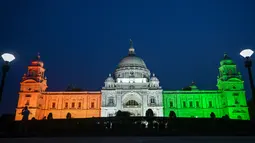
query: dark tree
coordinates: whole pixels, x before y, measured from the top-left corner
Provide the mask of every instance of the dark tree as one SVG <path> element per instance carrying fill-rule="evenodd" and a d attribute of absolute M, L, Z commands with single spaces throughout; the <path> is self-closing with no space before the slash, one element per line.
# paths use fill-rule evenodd
<path fill-rule="evenodd" d="M 70 86 L 69 84 L 66 90 L 67 91 L 82 91 L 82 89 L 74 86 L 75 85 L 70 84 Z"/>
<path fill-rule="evenodd" d="M 146 117 L 154 117 L 154 114 L 152 109 L 148 109 L 146 112 Z"/>
<path fill-rule="evenodd" d="M 116 117 L 130 117 L 131 113 L 126 111 L 120 111 L 120 110 L 116 112 Z"/>
<path fill-rule="evenodd" d="M 53 118 L 53 114 L 51 113 L 49 113 L 47 117 L 47 120 L 52 120 Z"/>
<path fill-rule="evenodd" d="M 228 115 L 226 115 L 222 117 L 222 119 L 227 120 L 229 120 L 230 119 Z"/>
<path fill-rule="evenodd" d="M 216 118 L 216 114 L 215 116 L 214 112 L 210 112 L 212 113 L 210 115 L 211 119 L 215 119 Z"/>
<path fill-rule="evenodd" d="M 176 115 L 174 111 L 170 111 L 169 116 L 170 119 L 176 119 Z"/>
<path fill-rule="evenodd" d="M 66 116 L 66 119 L 71 119 L 71 113 L 68 112 Z"/>

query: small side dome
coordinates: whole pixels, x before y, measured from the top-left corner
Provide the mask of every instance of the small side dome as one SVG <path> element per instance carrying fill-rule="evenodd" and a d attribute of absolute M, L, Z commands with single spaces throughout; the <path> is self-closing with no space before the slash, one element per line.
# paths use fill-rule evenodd
<path fill-rule="evenodd" d="M 198 89 L 194 81 L 193 80 L 190 86 L 191 90 L 198 90 Z"/>
<path fill-rule="evenodd" d="M 154 73 L 153 74 L 153 75 L 150 80 L 150 81 L 155 82 L 159 82 L 158 78 L 156 77 Z"/>
<path fill-rule="evenodd" d="M 150 82 L 149 87 L 152 88 L 160 88 L 159 84 L 159 80 L 158 79 L 153 72 L 153 76 L 150 78 Z"/>
<path fill-rule="evenodd" d="M 106 82 L 115 82 L 112 76 L 111 75 L 110 73 L 108 77 L 105 81 Z"/>
<path fill-rule="evenodd" d="M 199 90 L 196 85 L 195 82 L 192 82 L 191 85 L 186 87 L 182 88 L 182 90 L 187 91 L 194 91 Z"/>

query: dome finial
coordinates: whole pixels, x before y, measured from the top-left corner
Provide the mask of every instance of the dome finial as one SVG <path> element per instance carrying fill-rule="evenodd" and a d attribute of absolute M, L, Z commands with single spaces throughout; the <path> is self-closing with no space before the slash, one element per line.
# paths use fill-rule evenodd
<path fill-rule="evenodd" d="M 40 60 L 40 53 L 38 51 L 36 59 L 39 60 Z"/>
<path fill-rule="evenodd" d="M 131 38 L 130 41 L 130 48 L 133 48 L 133 42 Z"/>
<path fill-rule="evenodd" d="M 130 46 L 129 51 L 129 55 L 135 55 L 135 49 L 133 47 L 133 42 L 130 38 Z"/>

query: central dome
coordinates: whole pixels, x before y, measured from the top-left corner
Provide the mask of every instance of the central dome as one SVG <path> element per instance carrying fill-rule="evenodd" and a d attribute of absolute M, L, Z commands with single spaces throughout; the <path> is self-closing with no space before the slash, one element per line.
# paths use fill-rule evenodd
<path fill-rule="evenodd" d="M 130 41 L 130 46 L 128 56 L 124 57 L 120 62 L 118 65 L 118 68 L 127 67 L 137 67 L 146 68 L 146 65 L 144 61 L 139 57 L 135 55 L 135 49 L 133 47 L 133 43 L 131 39 Z"/>
<path fill-rule="evenodd" d="M 138 57 L 135 53 L 135 49 L 133 47 L 133 43 L 131 39 L 130 42 L 130 47 L 129 49 L 128 56 L 126 56 L 120 61 L 115 70 L 115 78 L 145 78 L 149 79 L 150 75 L 150 71 L 148 70 L 146 65 L 142 58 Z"/>
<path fill-rule="evenodd" d="M 147 68 L 145 63 L 141 58 L 134 55 L 130 55 L 122 59 L 118 65 L 119 68 L 124 67 L 136 67 Z"/>

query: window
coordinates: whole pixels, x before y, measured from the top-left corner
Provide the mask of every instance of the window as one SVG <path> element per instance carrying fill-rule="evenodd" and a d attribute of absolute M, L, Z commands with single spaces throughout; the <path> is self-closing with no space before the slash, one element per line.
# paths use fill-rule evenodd
<path fill-rule="evenodd" d="M 125 104 L 128 106 L 135 106 L 140 105 L 134 100 L 130 100 Z"/>
<path fill-rule="evenodd" d="M 78 103 L 78 108 L 81 108 L 81 102 Z"/>
<path fill-rule="evenodd" d="M 199 108 L 199 101 L 196 101 L 196 107 Z"/>
<path fill-rule="evenodd" d="M 110 97 L 108 100 L 108 105 L 113 105 L 114 103 L 114 101 L 113 97 Z"/>
<path fill-rule="evenodd" d="M 65 106 L 65 108 L 68 108 L 68 103 L 66 101 Z"/>
<path fill-rule="evenodd" d="M 212 101 L 209 101 L 209 108 L 212 108 Z"/>
<path fill-rule="evenodd" d="M 173 102 L 171 100 L 170 102 L 170 108 L 174 107 L 173 106 Z"/>
<path fill-rule="evenodd" d="M 75 108 L 75 103 L 73 101 L 72 106 L 72 108 Z"/>
<path fill-rule="evenodd" d="M 54 106 L 56 106 L 54 102 L 52 104 L 52 108 L 57 108 Z"/>
<path fill-rule="evenodd" d="M 232 94 L 235 96 L 236 96 L 240 95 L 237 93 Z"/>
<path fill-rule="evenodd" d="M 232 73 L 231 69 L 230 71 L 229 69 L 228 74 L 231 75 Z"/>
<path fill-rule="evenodd" d="M 155 98 L 153 97 L 150 98 L 150 103 L 153 104 L 155 104 Z"/>
<path fill-rule="evenodd" d="M 31 101 L 27 100 L 25 105 L 28 106 L 30 102 Z"/>
<path fill-rule="evenodd" d="M 191 107 L 193 107 L 192 102 L 191 100 L 189 103 L 190 108 Z"/>
<path fill-rule="evenodd" d="M 186 102 L 184 100 L 183 102 L 183 106 L 185 109 L 186 105 Z"/>
<path fill-rule="evenodd" d="M 26 97 L 30 97 L 32 96 L 28 94 L 26 95 L 24 96 Z"/>
<path fill-rule="evenodd" d="M 238 99 L 235 99 L 235 104 L 239 104 L 239 103 Z"/>
<path fill-rule="evenodd" d="M 94 102 L 91 102 L 91 108 L 94 108 Z"/>

